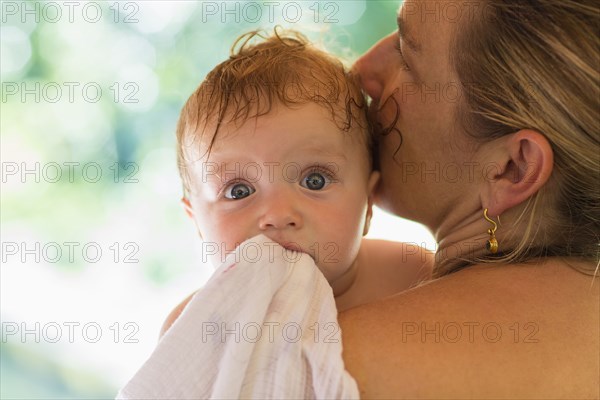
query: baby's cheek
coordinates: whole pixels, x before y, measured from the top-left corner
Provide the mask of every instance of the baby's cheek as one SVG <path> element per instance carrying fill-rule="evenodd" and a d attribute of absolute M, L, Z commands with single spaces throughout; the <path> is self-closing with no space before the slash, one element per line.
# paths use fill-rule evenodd
<path fill-rule="evenodd" d="M 203 236 L 202 253 L 204 258 L 209 258 L 211 263 L 216 267 L 217 266 L 224 261 L 225 255 L 234 248 L 235 238 L 232 234 L 233 230 L 222 229 L 227 227 L 228 222 L 215 219 L 203 221 L 203 227 L 202 232 Z"/>
<path fill-rule="evenodd" d="M 336 225 L 332 224 L 333 229 L 320 246 L 320 264 L 331 273 L 336 275 L 343 272 L 352 264 L 358 252 L 360 246 L 361 236 L 355 224 L 348 223 L 348 218 L 345 223 Z"/>

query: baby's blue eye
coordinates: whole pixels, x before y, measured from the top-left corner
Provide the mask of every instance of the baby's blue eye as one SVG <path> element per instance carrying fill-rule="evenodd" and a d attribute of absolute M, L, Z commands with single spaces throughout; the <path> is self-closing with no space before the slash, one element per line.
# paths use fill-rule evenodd
<path fill-rule="evenodd" d="M 303 186 L 311 190 L 320 190 L 324 187 L 327 182 L 327 179 L 321 173 L 313 172 L 306 176 L 303 181 Z"/>
<path fill-rule="evenodd" d="M 224 196 L 229 199 L 242 199 L 250 195 L 256 191 L 248 185 L 241 183 L 237 183 L 232 185 L 225 190 Z"/>

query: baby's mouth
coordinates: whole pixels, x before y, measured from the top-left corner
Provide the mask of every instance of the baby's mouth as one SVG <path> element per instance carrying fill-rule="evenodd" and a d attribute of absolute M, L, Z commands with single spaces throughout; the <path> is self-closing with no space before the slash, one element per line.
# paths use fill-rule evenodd
<path fill-rule="evenodd" d="M 315 260 L 315 256 L 311 253 L 313 252 L 303 249 L 298 243 L 289 241 L 281 241 L 273 239 L 272 240 L 276 242 L 285 249 L 288 250 L 300 253 L 304 253 L 308 255 L 314 260 Z"/>
<path fill-rule="evenodd" d="M 298 252 L 305 252 L 297 243 L 293 242 L 281 242 L 280 245 L 286 249 Z"/>

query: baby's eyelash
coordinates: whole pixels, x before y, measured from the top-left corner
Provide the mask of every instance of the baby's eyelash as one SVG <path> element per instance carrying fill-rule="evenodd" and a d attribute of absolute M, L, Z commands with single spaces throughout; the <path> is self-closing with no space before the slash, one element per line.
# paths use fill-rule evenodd
<path fill-rule="evenodd" d="M 227 189 L 232 187 L 233 185 L 240 184 L 245 184 L 249 186 L 251 186 L 250 184 L 242 179 L 238 178 L 235 178 L 228 181 L 222 183 L 217 192 L 219 198 L 225 197 L 225 193 Z"/>
<path fill-rule="evenodd" d="M 409 71 L 410 69 L 410 68 L 406 62 L 406 61 L 403 55 L 401 47 L 399 41 L 396 41 L 395 45 L 395 49 L 396 49 L 400 57 L 401 62 L 402 66 L 402 69 Z"/>
<path fill-rule="evenodd" d="M 331 182 L 335 182 L 335 173 L 333 172 L 329 169 L 325 167 L 318 165 L 314 165 L 307 169 L 303 174 L 304 177 L 313 173 L 320 173 L 326 176 L 326 178 L 330 180 Z"/>

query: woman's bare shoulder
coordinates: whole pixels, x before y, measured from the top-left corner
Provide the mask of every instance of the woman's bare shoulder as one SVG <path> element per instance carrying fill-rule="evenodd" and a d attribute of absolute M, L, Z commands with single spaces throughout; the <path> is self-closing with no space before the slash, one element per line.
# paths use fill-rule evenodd
<path fill-rule="evenodd" d="M 374 239 L 364 239 L 361 245 L 361 251 L 364 251 L 369 262 L 368 268 L 371 270 L 376 269 L 379 275 L 387 276 L 391 279 L 393 276 L 410 275 L 414 276 L 416 280 L 425 280 L 431 278 L 435 256 L 433 252 L 415 243 L 398 242 Z"/>
<path fill-rule="evenodd" d="M 456 398 L 543 397 L 565 398 L 598 396 L 600 366 L 597 355 L 600 349 L 599 282 L 564 265 L 519 266 L 473 267 L 382 300 L 343 312 L 339 318 L 342 330 L 346 367 L 358 382 L 363 398 L 435 398 L 452 397 Z"/>

